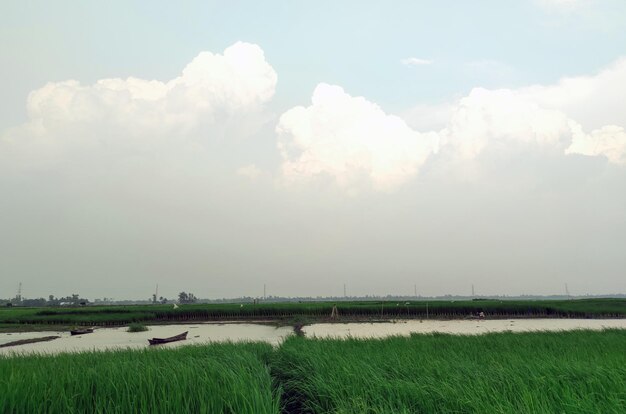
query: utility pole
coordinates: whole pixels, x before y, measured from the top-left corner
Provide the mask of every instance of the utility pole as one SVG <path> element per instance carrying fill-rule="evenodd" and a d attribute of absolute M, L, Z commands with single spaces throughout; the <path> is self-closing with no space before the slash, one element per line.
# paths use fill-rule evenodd
<path fill-rule="evenodd" d="M 471 285 L 472 297 L 475 297 L 475 293 L 474 284 Z"/>
<path fill-rule="evenodd" d="M 346 285 L 344 282 L 343 287 L 343 295 L 345 299 L 347 297 L 346 290 Z"/>
<path fill-rule="evenodd" d="M 567 283 L 565 283 L 565 289 L 566 295 L 568 298 L 569 299 L 571 298 Z"/>
<path fill-rule="evenodd" d="M 414 296 L 417 300 L 417 288 L 415 283 L 414 288 Z"/>
<path fill-rule="evenodd" d="M 265 302 L 266 299 L 266 284 L 264 284 L 263 287 L 263 298 Z"/>
<path fill-rule="evenodd" d="M 18 285 L 18 290 L 16 296 L 16 301 L 19 303 L 23 302 L 22 301 L 22 294 L 21 296 L 22 288 L 22 284 L 20 281 Z"/>

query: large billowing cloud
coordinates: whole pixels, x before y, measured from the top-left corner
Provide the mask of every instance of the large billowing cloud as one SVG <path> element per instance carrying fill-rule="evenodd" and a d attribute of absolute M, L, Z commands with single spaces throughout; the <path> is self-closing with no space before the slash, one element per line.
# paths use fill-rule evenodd
<path fill-rule="evenodd" d="M 397 116 L 387 114 L 377 105 L 361 97 L 352 97 L 338 86 L 321 84 L 315 89 L 310 107 L 293 107 L 282 115 L 276 127 L 282 159 L 281 175 L 287 182 L 308 181 L 314 178 L 328 177 L 342 188 L 352 191 L 366 184 L 377 190 L 393 190 L 416 176 L 428 158 L 435 164 L 445 164 L 451 161 L 480 160 L 486 154 L 492 156 L 532 153 L 563 157 L 569 154 L 605 157 L 610 163 L 626 164 L 626 115 L 620 103 L 626 95 L 626 60 L 620 60 L 594 76 L 565 78 L 554 85 L 494 90 L 475 88 L 468 95 L 450 103 L 433 107 L 421 106 L 405 113 L 406 122 Z M 425 125 L 431 127 L 438 124 L 438 129 L 421 129 Z"/>
<path fill-rule="evenodd" d="M 64 125 L 105 120 L 134 130 L 141 129 L 160 130 L 164 128 L 188 128 L 207 120 L 212 121 L 224 114 L 250 110 L 270 100 L 274 94 L 277 78 L 275 71 L 265 60 L 263 50 L 256 45 L 238 42 L 220 54 L 202 52 L 185 67 L 180 76 L 167 82 L 151 81 L 131 77 L 126 79 L 102 79 L 92 85 L 82 86 L 76 81 L 51 83 L 31 93 L 28 99 L 28 112 L 31 119 L 47 129 L 54 129 Z"/>
<path fill-rule="evenodd" d="M 437 148 L 437 137 L 434 133 L 422 134 L 409 128 L 401 118 L 384 113 L 380 107 L 362 97 L 352 97 L 339 87 L 320 83 L 314 91 L 310 107 L 294 107 L 282 115 L 276 129 L 279 136 L 279 148 L 283 158 L 282 173 L 287 182 L 322 176 L 331 177 L 340 187 L 353 190 L 365 181 L 378 190 L 393 189 L 415 176 L 427 158 Z"/>
<path fill-rule="evenodd" d="M 626 59 L 621 59 L 596 75 L 565 78 L 554 85 L 542 86 L 538 85 L 524 88 L 490 90 L 476 87 L 468 95 L 444 107 L 449 120 L 438 130 L 442 152 L 466 159 L 474 159 L 484 151 L 491 149 L 497 152 L 536 151 L 604 157 L 611 163 L 624 164 L 626 156 L 626 138 L 623 127 L 626 123 L 626 113 L 622 108 L 621 102 L 626 94 Z M 435 112 L 429 108 L 419 107 L 407 113 L 407 123 L 417 126 L 424 123 L 425 116 Z"/>
<path fill-rule="evenodd" d="M 52 161 L 75 156 L 78 151 L 83 156 L 89 153 L 98 157 L 105 153 L 118 151 L 125 155 L 160 150 L 169 145 L 176 149 L 190 146 L 189 137 L 204 139 L 233 123 L 237 127 L 241 120 L 256 114 L 273 96 L 278 76 L 265 58 L 262 49 L 256 45 L 239 42 L 227 48 L 221 55 L 203 51 L 185 67 L 180 76 L 166 82 L 140 79 L 136 77 L 103 79 L 91 85 L 83 85 L 74 80 L 50 83 L 30 94 L 27 101 L 29 121 L 24 125 L 11 129 L 4 134 L 1 152 L 14 163 L 21 166 Z"/>
<path fill-rule="evenodd" d="M 467 96 L 459 100 L 453 108 L 448 124 L 440 133 L 444 148 L 455 153 L 463 158 L 475 158 L 490 145 L 497 145 L 506 150 L 514 150 L 520 147 L 533 147 L 537 149 L 549 149 L 553 147 L 564 146 L 569 134 L 568 118 L 558 111 L 542 108 L 533 101 L 519 96 L 514 90 L 488 90 L 477 87 Z"/>
<path fill-rule="evenodd" d="M 566 149 L 566 153 L 571 154 L 580 154 L 590 156 L 595 156 L 600 155 L 605 157 L 611 162 L 618 164 L 626 165 L 626 132 L 623 127 L 612 125 L 605 126 L 599 129 L 591 131 L 589 134 L 585 134 L 580 126 L 576 124 L 571 125 L 573 136 L 573 140 L 571 145 Z"/>
<path fill-rule="evenodd" d="M 578 122 L 587 130 L 596 129 L 609 124 L 626 124 L 626 112 L 623 108 L 624 96 L 626 92 L 626 58 L 622 58 L 604 68 L 596 74 L 584 76 L 564 77 L 554 84 L 550 85 L 536 85 L 519 89 L 518 93 L 526 99 L 532 100 L 544 108 L 560 110 Z"/>
<path fill-rule="evenodd" d="M 497 146 L 506 151 L 521 149 L 525 151 L 532 150 L 557 151 L 563 154 L 577 154 L 591 156 L 604 156 L 612 163 L 623 164 L 626 156 L 626 140 L 623 127 L 626 123 L 626 114 L 620 103 L 626 93 L 626 60 L 622 59 L 594 76 L 564 78 L 554 85 L 546 86 L 535 86 L 517 89 L 488 90 L 478 87 L 451 106 L 449 111 L 450 117 L 446 126 L 440 132 L 443 149 L 452 151 L 465 158 L 476 157 L 489 146 Z"/>

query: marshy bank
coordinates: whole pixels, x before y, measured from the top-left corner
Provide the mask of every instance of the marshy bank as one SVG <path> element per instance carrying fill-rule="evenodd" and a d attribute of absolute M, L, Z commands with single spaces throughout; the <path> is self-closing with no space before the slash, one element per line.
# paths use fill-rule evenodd
<path fill-rule="evenodd" d="M 75 326 L 80 325 L 106 327 L 124 326 L 133 323 L 156 324 L 241 321 L 254 322 L 279 322 L 296 318 L 323 321 L 331 319 L 335 307 L 342 320 L 359 321 L 405 319 L 464 319 L 469 315 L 484 312 L 492 319 L 527 318 L 597 318 L 601 319 L 626 318 L 626 299 L 612 298 L 596 299 L 556 300 L 453 300 L 367 301 L 307 302 L 204 304 L 189 304 L 175 308 L 171 305 L 91 306 L 80 307 L 12 308 L 0 308 L 0 329 L 23 330 L 30 325 L 45 326 Z"/>

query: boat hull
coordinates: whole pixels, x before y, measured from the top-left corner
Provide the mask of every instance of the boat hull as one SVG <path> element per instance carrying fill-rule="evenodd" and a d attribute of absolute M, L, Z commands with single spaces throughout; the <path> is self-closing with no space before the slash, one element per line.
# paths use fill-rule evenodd
<path fill-rule="evenodd" d="M 94 330 L 92 329 L 81 329 L 77 330 L 71 330 L 70 333 L 72 336 L 86 334 L 93 333 Z"/>
<path fill-rule="evenodd" d="M 174 336 L 166 338 L 156 338 L 148 339 L 150 345 L 156 345 L 185 340 L 187 336 L 188 332 L 184 332 L 184 333 Z"/>

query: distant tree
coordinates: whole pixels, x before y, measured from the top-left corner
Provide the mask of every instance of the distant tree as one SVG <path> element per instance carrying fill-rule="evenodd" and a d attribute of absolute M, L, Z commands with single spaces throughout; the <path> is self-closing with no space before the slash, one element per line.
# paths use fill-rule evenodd
<path fill-rule="evenodd" d="M 83 306 L 90 302 L 89 301 L 89 300 L 82 298 L 77 294 L 72 294 L 71 296 L 61 297 L 55 300 L 55 305 L 62 305 L 60 304 L 77 306 L 79 305 L 83 305 Z"/>
<path fill-rule="evenodd" d="M 46 304 L 48 306 L 58 306 L 59 304 L 59 299 L 55 298 L 54 295 L 49 295 L 48 298 L 48 300 Z"/>
<path fill-rule="evenodd" d="M 22 300 L 22 304 L 23 306 L 32 307 L 41 307 L 46 305 L 46 300 L 43 298 L 40 298 L 36 299 L 24 299 Z"/>
<path fill-rule="evenodd" d="M 179 303 L 183 304 L 194 303 L 198 300 L 197 299 L 194 294 L 191 293 L 181 292 L 179 294 Z"/>

